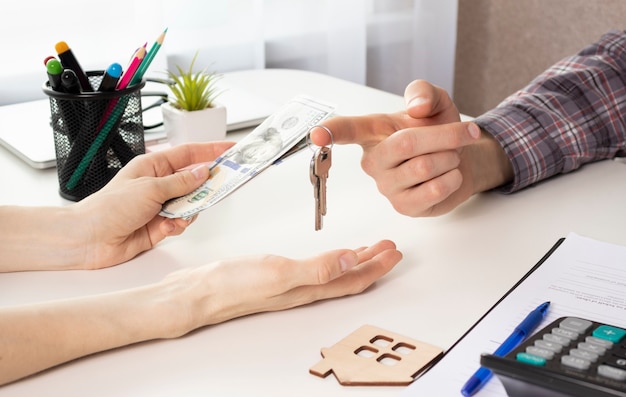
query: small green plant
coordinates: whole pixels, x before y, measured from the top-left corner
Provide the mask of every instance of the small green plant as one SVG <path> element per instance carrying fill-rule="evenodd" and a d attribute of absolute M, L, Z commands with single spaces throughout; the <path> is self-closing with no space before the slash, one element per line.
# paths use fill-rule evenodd
<path fill-rule="evenodd" d="M 184 71 L 180 66 L 176 66 L 178 73 L 168 70 L 167 73 L 170 80 L 169 87 L 175 99 L 170 103 L 176 108 L 188 111 L 202 110 L 206 108 L 213 107 L 213 102 L 220 93 L 216 89 L 216 81 L 222 76 L 213 72 L 209 72 L 206 68 L 198 72 L 193 73 L 193 66 L 199 53 L 196 52 L 189 67 L 188 71 Z"/>

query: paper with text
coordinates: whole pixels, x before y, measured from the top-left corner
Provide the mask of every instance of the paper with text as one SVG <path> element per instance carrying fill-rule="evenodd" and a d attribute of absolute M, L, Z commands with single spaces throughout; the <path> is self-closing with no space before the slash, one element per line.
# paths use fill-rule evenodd
<path fill-rule="evenodd" d="M 626 247 L 599 241 L 570 233 L 565 240 L 547 259 L 507 296 L 467 335 L 445 355 L 442 360 L 400 393 L 401 396 L 459 396 L 463 385 L 479 366 L 480 354 L 493 352 L 530 311 L 545 301 L 551 301 L 550 309 L 539 329 L 561 316 L 576 316 L 620 327 L 626 329 Z M 475 397 L 506 397 L 506 391 L 495 375 L 484 388 L 477 393 Z"/>

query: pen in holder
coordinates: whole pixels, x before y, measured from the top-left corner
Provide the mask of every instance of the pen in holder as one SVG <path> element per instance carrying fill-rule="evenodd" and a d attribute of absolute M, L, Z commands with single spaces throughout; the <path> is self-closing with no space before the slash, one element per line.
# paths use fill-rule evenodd
<path fill-rule="evenodd" d="M 116 173 L 134 157 L 145 152 L 144 132 L 140 91 L 146 83 L 142 81 L 123 90 L 76 93 L 64 92 L 52 89 L 49 82 L 44 83 L 43 90 L 50 100 L 51 124 L 54 136 L 60 195 L 69 200 L 78 201 L 97 191 L 110 181 Z M 103 71 L 87 72 L 92 87 L 99 87 L 103 75 Z"/>

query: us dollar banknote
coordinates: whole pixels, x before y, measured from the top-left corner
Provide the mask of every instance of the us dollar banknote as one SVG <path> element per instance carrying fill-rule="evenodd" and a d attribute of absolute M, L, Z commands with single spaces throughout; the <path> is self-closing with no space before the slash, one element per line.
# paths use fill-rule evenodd
<path fill-rule="evenodd" d="M 163 205 L 160 215 L 170 218 L 188 218 L 214 205 L 229 195 L 234 191 L 276 162 L 293 153 L 299 148 L 306 146 L 305 139 L 310 129 L 331 116 L 335 109 L 333 105 L 304 96 L 297 96 L 282 106 L 240 141 L 226 151 L 209 166 L 212 175 L 204 184 L 189 194 L 168 201 Z"/>

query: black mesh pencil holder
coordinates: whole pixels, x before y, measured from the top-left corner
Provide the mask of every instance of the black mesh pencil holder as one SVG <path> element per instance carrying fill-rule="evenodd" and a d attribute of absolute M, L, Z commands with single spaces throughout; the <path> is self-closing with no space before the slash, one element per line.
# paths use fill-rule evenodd
<path fill-rule="evenodd" d="M 55 145 L 60 195 L 69 200 L 78 201 L 99 190 L 112 179 L 115 174 L 135 156 L 145 153 L 144 130 L 142 117 L 141 88 L 146 84 L 142 82 L 123 90 L 107 92 L 96 91 L 74 94 L 52 90 L 48 81 L 44 84 L 43 91 L 50 99 L 51 119 Z M 103 71 L 87 72 L 92 87 L 99 87 Z"/>

